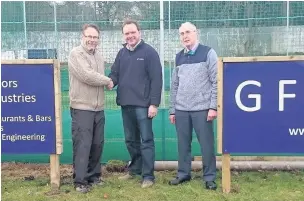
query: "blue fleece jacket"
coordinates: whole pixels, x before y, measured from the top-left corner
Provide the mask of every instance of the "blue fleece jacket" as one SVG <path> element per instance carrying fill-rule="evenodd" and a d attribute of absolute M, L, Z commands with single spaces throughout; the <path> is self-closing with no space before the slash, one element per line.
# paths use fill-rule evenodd
<path fill-rule="evenodd" d="M 199 44 L 197 48 L 194 53 L 189 54 L 183 50 L 179 52 L 176 56 L 176 66 L 173 71 L 172 76 L 171 83 L 170 100 L 170 104 L 169 113 L 174 115 L 175 109 L 183 111 L 197 111 L 213 109 L 217 110 L 217 62 L 218 60 L 216 52 L 210 47 Z"/>
<path fill-rule="evenodd" d="M 142 40 L 136 47 L 133 51 L 127 49 L 126 45 L 119 51 L 116 57 L 109 76 L 112 80 L 115 87 L 117 84 L 117 92 L 116 103 L 121 106 L 131 106 L 148 107 L 151 105 L 159 106 L 161 98 L 162 84 L 162 68 L 159 56 L 155 49 L 146 43 Z"/>

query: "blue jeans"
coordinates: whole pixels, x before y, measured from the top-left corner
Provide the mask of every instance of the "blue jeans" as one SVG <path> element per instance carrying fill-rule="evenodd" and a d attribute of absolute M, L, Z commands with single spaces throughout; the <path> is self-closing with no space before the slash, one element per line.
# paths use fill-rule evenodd
<path fill-rule="evenodd" d="M 129 153 L 131 158 L 131 161 L 128 167 L 129 173 L 133 175 L 142 175 L 143 180 L 150 180 L 154 181 L 155 178 L 154 173 L 155 151 L 154 135 L 152 128 L 152 119 L 148 117 L 148 108 L 131 106 L 122 106 L 122 112 L 123 124 L 125 136 L 125 142 Z"/>

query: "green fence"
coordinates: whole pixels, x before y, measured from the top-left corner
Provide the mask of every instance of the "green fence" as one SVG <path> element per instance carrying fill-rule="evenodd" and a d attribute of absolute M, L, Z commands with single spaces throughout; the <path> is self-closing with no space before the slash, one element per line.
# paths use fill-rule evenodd
<path fill-rule="evenodd" d="M 102 160 L 102 162 L 106 162 L 109 160 L 129 160 L 128 153 L 124 142 L 124 138 L 122 124 L 121 114 L 119 110 L 106 110 L 105 113 L 106 118 L 105 133 L 105 145 Z M 156 160 L 177 160 L 177 140 L 174 126 L 168 123 L 168 111 L 165 109 L 161 109 L 158 115 L 155 119 L 153 125 L 155 137 L 156 155 Z M 66 108 L 63 112 L 63 152 L 60 157 L 61 163 L 72 163 L 72 149 L 71 130 L 70 126 L 71 122 L 69 112 Z M 12 161 L 40 163 L 45 163 L 49 162 L 49 155 L 8 155 L 4 154 L 6 155 L 2 155 L 2 162 L 8 161 Z M 195 137 L 194 139 L 192 151 L 194 156 L 198 156 L 201 155 L 199 145 Z"/>

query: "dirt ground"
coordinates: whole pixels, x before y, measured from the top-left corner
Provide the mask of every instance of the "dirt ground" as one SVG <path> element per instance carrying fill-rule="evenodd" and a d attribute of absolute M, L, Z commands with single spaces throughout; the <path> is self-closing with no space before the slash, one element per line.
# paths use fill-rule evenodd
<path fill-rule="evenodd" d="M 5 163 L 1 163 L 1 173 L 2 179 L 6 179 L 10 178 L 29 180 L 33 180 L 37 178 L 49 178 L 50 176 L 50 165 L 48 164 L 33 164 L 27 163 L 7 162 L 3 162 Z M 115 161 L 111 164 L 106 165 L 108 166 L 102 166 L 102 173 L 105 177 L 110 171 L 112 174 L 116 172 L 116 173 L 123 172 L 126 170 L 126 164 L 119 162 L 115 162 Z M 72 169 L 72 165 L 66 165 L 61 164 L 60 167 L 60 176 L 63 183 L 70 183 L 72 178 L 73 171 Z M 65 181 L 65 180 L 69 180 L 70 181 Z"/>
<path fill-rule="evenodd" d="M 36 178 L 42 178 L 49 177 L 50 175 L 50 168 L 49 164 L 37 164 L 17 163 L 11 162 L 7 163 L 7 162 L 1 164 L 1 173 L 2 179 L 6 179 L 10 178 L 29 180 L 33 180 Z M 72 176 L 72 165 L 60 165 L 60 172 L 61 178 L 67 178 Z"/>

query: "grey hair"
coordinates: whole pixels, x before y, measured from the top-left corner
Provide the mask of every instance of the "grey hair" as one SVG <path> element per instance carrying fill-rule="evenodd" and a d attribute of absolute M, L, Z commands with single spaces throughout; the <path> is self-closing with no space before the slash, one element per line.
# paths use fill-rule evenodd
<path fill-rule="evenodd" d="M 191 27 L 192 30 L 193 28 L 193 31 L 197 31 L 197 29 L 195 25 L 190 22 L 184 22 L 186 23 L 182 23 L 180 26 L 181 29 L 182 26 L 186 26 Z"/>

